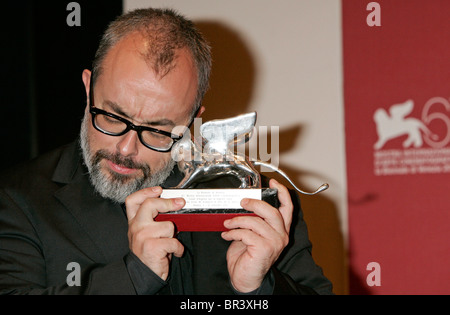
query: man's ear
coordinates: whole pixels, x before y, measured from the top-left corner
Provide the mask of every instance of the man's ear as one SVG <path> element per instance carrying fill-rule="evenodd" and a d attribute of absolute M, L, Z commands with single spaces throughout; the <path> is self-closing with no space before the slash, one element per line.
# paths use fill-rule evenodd
<path fill-rule="evenodd" d="M 84 84 L 86 93 L 86 98 L 87 100 L 86 105 L 87 103 L 86 110 L 88 110 L 90 105 L 89 102 L 90 89 L 91 71 L 86 69 L 82 72 L 82 80 Z"/>

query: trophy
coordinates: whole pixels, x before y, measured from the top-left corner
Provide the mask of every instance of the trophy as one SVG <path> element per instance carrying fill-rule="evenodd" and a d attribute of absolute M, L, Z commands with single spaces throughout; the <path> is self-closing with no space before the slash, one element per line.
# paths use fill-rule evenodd
<path fill-rule="evenodd" d="M 237 145 L 244 144 L 251 138 L 256 122 L 256 111 L 226 119 L 219 119 L 208 121 L 200 126 L 200 138 L 192 141 L 191 137 L 185 136 L 175 144 L 172 150 L 172 158 L 177 162 L 178 169 L 184 176 L 180 182 L 174 187 L 163 189 L 162 198 L 183 197 L 186 201 L 185 207 L 178 211 L 160 214 L 156 217 L 156 221 L 173 221 L 179 231 L 224 231 L 223 221 L 235 216 L 255 214 L 244 209 L 240 206 L 240 201 L 244 198 L 251 198 L 265 201 L 275 207 L 279 207 L 276 189 L 262 188 L 261 176 L 255 167 L 262 166 L 279 173 L 301 194 L 314 195 L 328 188 L 328 184 L 324 184 L 311 193 L 299 189 L 285 173 L 273 165 L 257 160 L 250 160 L 244 153 L 236 153 L 234 149 Z M 208 182 L 222 176 L 234 176 L 240 184 L 238 188 L 200 188 L 191 188 L 199 186 L 207 187 Z"/>

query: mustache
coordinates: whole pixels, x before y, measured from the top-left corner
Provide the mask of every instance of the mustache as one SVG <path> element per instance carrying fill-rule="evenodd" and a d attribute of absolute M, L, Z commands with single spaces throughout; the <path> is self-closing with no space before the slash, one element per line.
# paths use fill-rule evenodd
<path fill-rule="evenodd" d="M 94 155 L 93 163 L 94 165 L 98 165 L 99 164 L 101 160 L 105 159 L 109 160 L 115 164 L 128 168 L 133 169 L 138 169 L 142 171 L 144 175 L 149 175 L 151 171 L 150 167 L 146 164 L 141 163 L 137 163 L 130 158 L 125 157 L 118 153 L 111 154 L 105 150 L 98 150 Z"/>

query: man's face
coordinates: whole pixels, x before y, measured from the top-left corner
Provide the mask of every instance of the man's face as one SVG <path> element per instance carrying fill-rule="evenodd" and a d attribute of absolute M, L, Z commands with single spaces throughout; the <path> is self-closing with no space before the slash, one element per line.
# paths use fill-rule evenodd
<path fill-rule="evenodd" d="M 93 102 L 96 107 L 124 118 L 136 125 L 142 125 L 170 132 L 176 126 L 185 126 L 189 124 L 197 90 L 197 79 L 196 70 L 188 52 L 184 50 L 177 50 L 176 65 L 170 72 L 161 78 L 152 70 L 143 58 L 145 47 L 149 44 L 139 35 L 135 34 L 127 37 L 114 46 L 108 53 L 102 65 L 102 72 L 95 85 Z M 135 191 L 149 186 L 160 185 L 169 174 L 174 165 L 170 152 L 166 153 L 157 152 L 147 148 L 140 141 L 136 132 L 132 130 L 121 136 L 112 136 L 104 134 L 93 127 L 88 103 L 86 110 L 81 133 L 81 139 L 84 157 L 89 170 L 92 182 L 101 195 L 119 202 L 123 202 L 127 196 Z M 83 73 L 83 80 L 88 96 L 89 94 L 90 72 L 86 69 Z"/>

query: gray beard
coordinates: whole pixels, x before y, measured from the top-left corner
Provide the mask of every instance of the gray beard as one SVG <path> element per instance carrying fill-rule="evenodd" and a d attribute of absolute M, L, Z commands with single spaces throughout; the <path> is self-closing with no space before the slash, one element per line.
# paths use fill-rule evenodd
<path fill-rule="evenodd" d="M 85 114 L 82 123 L 80 133 L 80 144 L 85 165 L 87 166 L 90 180 L 96 191 L 103 197 L 118 203 L 124 203 L 126 198 L 135 192 L 148 187 L 159 186 L 167 179 L 176 163 L 172 158 L 159 170 L 153 172 L 147 164 L 137 164 L 130 159 L 122 156 L 118 153 L 112 154 L 104 150 L 100 150 L 95 153 L 91 152 L 87 130 L 88 130 L 89 119 L 88 118 L 89 114 Z M 142 176 L 134 177 L 111 172 L 107 175 L 102 172 L 100 163 L 103 159 L 107 159 L 118 165 L 141 170 Z"/>

